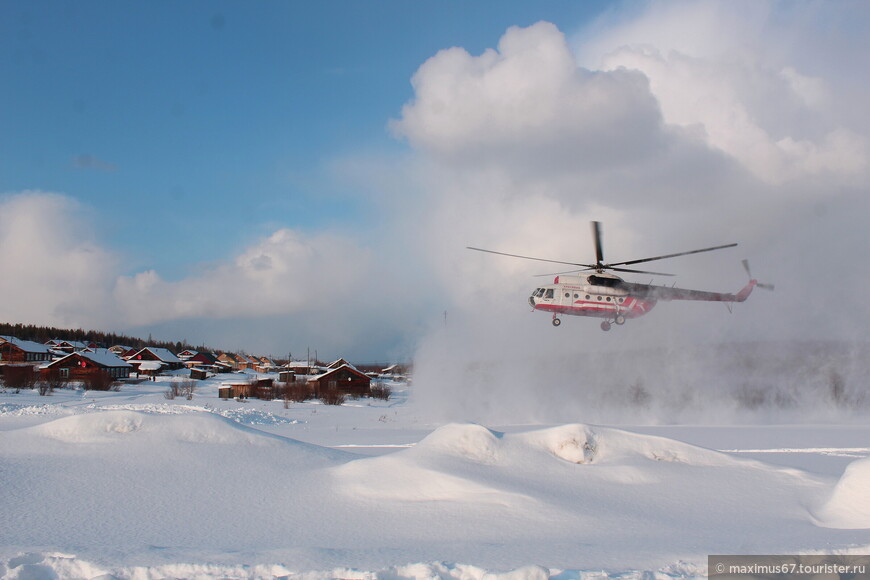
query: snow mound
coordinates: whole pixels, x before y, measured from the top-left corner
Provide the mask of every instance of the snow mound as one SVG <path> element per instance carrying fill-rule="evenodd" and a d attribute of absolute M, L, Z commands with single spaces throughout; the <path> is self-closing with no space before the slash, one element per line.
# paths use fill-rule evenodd
<path fill-rule="evenodd" d="M 861 529 L 870 528 L 870 458 L 855 461 L 849 464 L 835 487 L 830 497 L 816 513 L 820 525 L 831 528 L 850 529 Z"/>
<path fill-rule="evenodd" d="M 531 449 L 541 450 L 569 463 L 605 465 L 642 463 L 646 461 L 669 462 L 701 466 L 717 466 L 733 465 L 737 460 L 725 454 L 666 438 L 633 433 L 611 428 L 595 427 L 579 424 L 571 424 L 507 436 L 508 440 Z"/>
<path fill-rule="evenodd" d="M 437 429 L 419 443 L 416 447 L 415 454 L 426 453 L 437 453 L 454 456 L 481 463 L 493 463 L 497 457 L 498 442 L 500 435 L 493 431 L 477 424 L 449 424 Z"/>
<path fill-rule="evenodd" d="M 334 451 L 261 431 L 245 426 L 234 420 L 210 413 L 195 413 L 187 415 L 168 414 L 125 410 L 85 413 L 61 418 L 21 430 L 23 436 L 37 437 L 63 444 L 102 444 L 131 449 L 156 445 L 170 445 L 175 443 L 204 444 L 247 447 L 282 446 L 292 448 L 303 455 L 340 456 L 341 452 Z"/>
<path fill-rule="evenodd" d="M 9 580 L 71 578 L 86 578 L 92 580 L 119 580 L 153 578 L 196 578 L 201 580 L 224 579 L 252 580 L 266 578 L 306 580 L 332 580 L 336 578 L 351 580 L 547 580 L 552 577 L 611 578 L 599 570 L 587 571 L 574 570 L 557 573 L 536 565 L 525 566 L 504 572 L 490 571 L 475 565 L 438 562 L 408 564 L 367 571 L 341 567 L 325 570 L 298 571 L 283 564 L 234 565 L 177 563 L 155 566 L 131 566 L 107 567 L 67 554 L 30 552 L 13 557 L 4 564 L 0 559 L 0 574 Z M 631 571 L 617 575 L 626 578 L 653 576 L 665 580 L 672 578 L 687 580 L 704 578 L 703 572 L 693 568 L 691 574 L 682 569 L 677 574 L 665 568 L 658 571 Z"/>
<path fill-rule="evenodd" d="M 751 460 L 737 459 L 718 452 L 663 438 L 577 424 L 566 425 L 517 433 L 500 433 L 476 424 L 450 424 L 437 429 L 415 446 L 386 456 L 361 458 L 333 469 L 338 485 L 348 496 L 416 502 L 437 501 L 523 506 L 534 513 L 541 505 L 542 499 L 573 494 L 578 485 L 652 484 L 683 475 L 666 465 L 717 467 L 756 464 Z M 584 497 L 590 497 L 586 487 Z"/>

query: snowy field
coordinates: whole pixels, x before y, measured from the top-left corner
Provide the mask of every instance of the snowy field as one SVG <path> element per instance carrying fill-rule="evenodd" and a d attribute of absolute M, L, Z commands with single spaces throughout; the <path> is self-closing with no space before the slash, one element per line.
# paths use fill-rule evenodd
<path fill-rule="evenodd" d="M 123 386 L 118 392 L 57 391 L 44 398 L 32 391 L 0 394 L 0 578 L 448 578 L 465 579 L 682 578 L 705 577 L 707 554 L 752 553 L 869 553 L 870 544 L 870 425 L 859 420 L 849 424 L 600 426 L 583 424 L 437 424 L 425 418 L 409 387 L 395 384 L 391 401 L 359 399 L 337 407 L 308 402 L 220 400 L 217 379 L 200 383 L 192 400 L 164 398 L 170 379 Z"/>

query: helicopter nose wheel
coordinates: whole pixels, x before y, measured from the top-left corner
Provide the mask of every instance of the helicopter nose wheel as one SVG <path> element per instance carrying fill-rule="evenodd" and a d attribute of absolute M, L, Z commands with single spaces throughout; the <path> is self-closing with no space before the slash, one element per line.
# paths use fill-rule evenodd
<path fill-rule="evenodd" d="M 600 326 L 603 331 L 609 331 L 611 328 L 611 323 L 607 321 L 602 321 L 601 325 Z"/>
<path fill-rule="evenodd" d="M 552 323 L 554 327 L 556 327 L 560 326 L 561 322 L 561 320 L 554 314 L 553 316 Z"/>
<path fill-rule="evenodd" d="M 620 314 L 615 317 L 615 323 L 618 325 L 623 325 L 626 321 L 625 317 L 624 316 Z"/>

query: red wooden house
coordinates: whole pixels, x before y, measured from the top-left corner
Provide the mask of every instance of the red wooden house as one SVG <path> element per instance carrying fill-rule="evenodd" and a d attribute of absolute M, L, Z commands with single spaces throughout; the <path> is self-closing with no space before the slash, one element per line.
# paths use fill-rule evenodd
<path fill-rule="evenodd" d="M 20 340 L 13 337 L 6 337 L 6 340 L 0 343 L 0 364 L 17 363 L 32 363 L 36 364 L 50 361 L 52 357 L 49 347 L 45 345 L 30 341 Z"/>
<path fill-rule="evenodd" d="M 107 351 L 98 352 L 76 352 L 69 354 L 41 368 L 40 373 L 44 379 L 55 374 L 62 380 L 86 380 L 101 372 L 107 373 L 110 377 L 117 379 L 129 377 L 132 366 L 112 353 Z"/>

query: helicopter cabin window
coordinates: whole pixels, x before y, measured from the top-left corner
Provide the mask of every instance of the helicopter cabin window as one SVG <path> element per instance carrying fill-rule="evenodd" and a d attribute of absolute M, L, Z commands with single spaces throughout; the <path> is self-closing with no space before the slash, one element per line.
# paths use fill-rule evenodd
<path fill-rule="evenodd" d="M 565 294 L 565 298 L 570 298 L 570 293 L 566 292 Z"/>
<path fill-rule="evenodd" d="M 553 299 L 554 297 L 554 289 L 547 289 L 544 297 L 546 299 Z"/>

